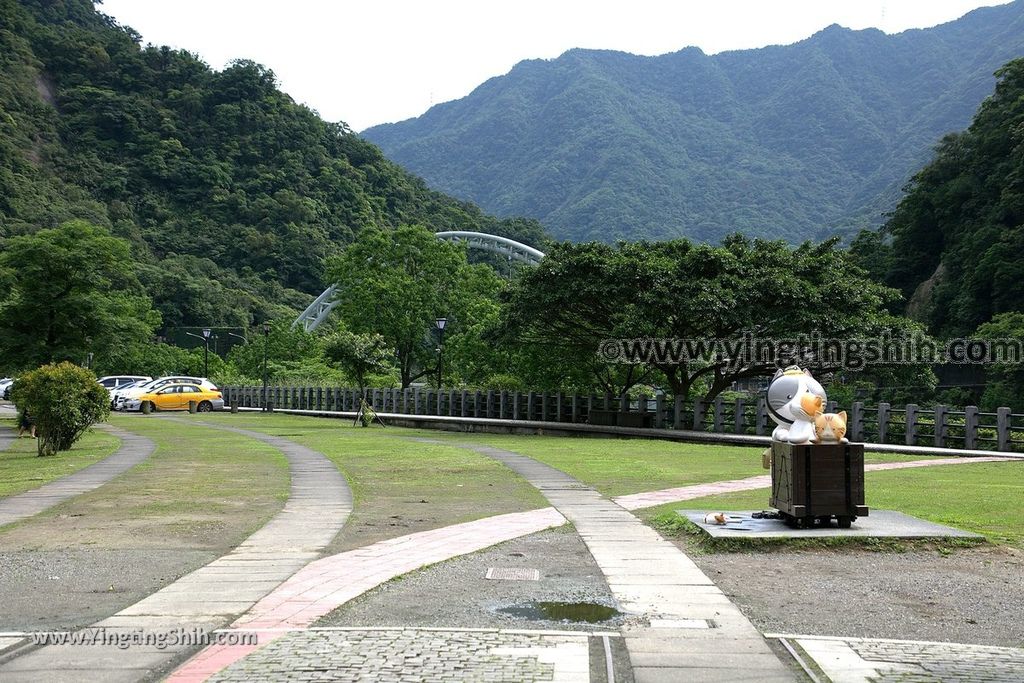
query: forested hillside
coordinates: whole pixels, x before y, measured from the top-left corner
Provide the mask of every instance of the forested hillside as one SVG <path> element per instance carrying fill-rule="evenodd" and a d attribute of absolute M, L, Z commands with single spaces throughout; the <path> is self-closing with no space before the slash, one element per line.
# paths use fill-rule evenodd
<path fill-rule="evenodd" d="M 1024 311 L 1024 59 L 1017 59 L 999 71 L 999 81 L 994 94 L 983 103 L 968 130 L 944 138 L 933 160 L 915 175 L 908 192 L 882 231 L 862 233 L 854 243 L 854 252 L 875 277 L 904 292 L 910 314 L 928 323 L 930 329 L 939 336 L 968 335 L 998 315 Z M 1018 321 L 1019 330 L 1004 330 L 1003 337 L 1012 333 L 1024 336 L 1024 320 Z"/>
<path fill-rule="evenodd" d="M 537 222 L 493 219 L 472 205 L 441 195 L 390 161 L 342 123 L 329 123 L 279 90 L 271 70 L 244 60 L 216 72 L 192 54 L 163 47 L 141 46 L 138 34 L 96 11 L 89 0 L 0 0 L 0 232 L 8 238 L 82 218 L 130 241 L 138 278 L 162 315 L 164 327 L 187 325 L 239 325 L 292 315 L 323 288 L 323 258 L 340 250 L 361 227 L 418 223 L 433 229 L 475 229 L 504 234 L 535 243 L 544 239 Z"/>
<path fill-rule="evenodd" d="M 555 60 L 522 62 L 507 75 L 489 80 L 464 99 L 435 106 L 419 118 L 369 129 L 363 135 L 383 148 L 388 157 L 421 175 L 435 188 L 472 201 L 499 215 L 527 215 L 540 219 L 557 238 L 610 240 L 685 236 L 716 242 L 732 231 L 797 241 L 879 224 L 899 199 L 901 185 L 929 159 L 934 144 L 946 133 L 964 128 L 994 83 L 993 71 L 1024 52 L 1024 2 L 979 9 L 952 23 L 890 36 L 876 30 L 853 31 L 834 25 L 795 45 L 705 55 L 696 47 L 652 58 L 607 51 L 571 50 Z"/>

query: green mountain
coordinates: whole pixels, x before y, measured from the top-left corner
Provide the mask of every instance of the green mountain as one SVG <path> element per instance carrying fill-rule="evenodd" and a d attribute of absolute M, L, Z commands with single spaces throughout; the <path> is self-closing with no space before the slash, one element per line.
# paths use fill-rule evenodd
<path fill-rule="evenodd" d="M 878 224 L 899 198 L 901 185 L 929 158 L 933 144 L 945 133 L 963 128 L 994 83 L 992 74 L 999 66 L 1024 53 L 1024 0 L 975 11 L 956 21 L 928 29 L 887 35 L 875 29 L 858 31 L 832 26 L 797 44 L 707 55 L 694 47 L 652 58 L 610 51 L 572 50 L 555 59 L 524 61 L 503 76 L 488 80 L 463 99 L 435 106 L 419 118 L 372 128 L 363 133 L 392 159 L 424 177 L 433 188 L 476 202 L 497 215 L 527 215 L 541 220 L 556 237 L 578 240 L 651 239 L 685 236 L 715 242 L 731 231 L 796 241 Z"/>
<path fill-rule="evenodd" d="M 1024 312 L 1024 59 L 1015 60 L 1001 69 L 995 93 L 983 103 L 968 130 L 944 137 L 933 159 L 915 175 L 907 193 L 881 232 L 864 232 L 852 243 L 853 252 L 877 278 L 903 291 L 911 315 L 926 322 L 933 333 L 943 336 L 965 336 L 1000 314 Z"/>
<path fill-rule="evenodd" d="M 168 327 L 191 325 L 248 325 L 256 321 L 292 315 L 323 289 L 322 259 L 340 250 L 361 227 L 419 223 L 434 229 L 472 229 L 498 233 L 535 243 L 545 236 L 536 221 L 500 220 L 484 215 L 476 206 L 442 195 L 385 158 L 378 149 L 341 124 L 326 122 L 279 90 L 271 70 L 244 60 L 216 72 L 190 53 L 140 44 L 139 35 L 97 11 L 89 0 L 0 0 L 0 236 L 23 234 L 78 218 L 107 228 L 131 242 L 139 276 Z"/>

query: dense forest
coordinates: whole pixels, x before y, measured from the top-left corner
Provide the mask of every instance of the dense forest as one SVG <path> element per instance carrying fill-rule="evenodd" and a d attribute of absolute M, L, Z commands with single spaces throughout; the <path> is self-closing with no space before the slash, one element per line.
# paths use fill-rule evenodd
<path fill-rule="evenodd" d="M 248 326 L 255 322 L 292 316 L 324 288 L 323 259 L 340 251 L 362 227 L 416 223 L 432 229 L 475 229 L 506 235 L 541 244 L 545 235 L 536 221 L 491 218 L 471 204 L 442 195 L 385 158 L 377 148 L 353 133 L 344 123 L 329 123 L 279 90 L 272 70 L 244 60 L 217 72 L 188 52 L 141 45 L 137 33 L 95 10 L 90 0 L 0 0 L 0 235 L 10 238 L 78 219 L 103 228 L 130 242 L 135 274 L 161 316 L 160 327 L 216 325 Z"/>
<path fill-rule="evenodd" d="M 879 225 L 899 199 L 901 186 L 927 161 L 933 144 L 947 133 L 962 129 L 993 86 L 993 71 L 1024 52 L 1024 1 L 977 10 L 956 21 L 928 29 L 888 35 L 874 29 L 854 31 L 834 25 L 797 44 L 706 55 L 695 47 L 652 58 L 610 51 L 572 50 L 556 59 L 521 62 L 506 75 L 489 80 L 464 99 L 435 106 L 419 118 L 364 131 L 389 157 L 424 178 L 435 188 L 475 202 L 496 214 L 538 217 L 556 237 L 575 240 L 658 239 L 681 236 L 717 243 L 731 231 L 797 242 Z"/>

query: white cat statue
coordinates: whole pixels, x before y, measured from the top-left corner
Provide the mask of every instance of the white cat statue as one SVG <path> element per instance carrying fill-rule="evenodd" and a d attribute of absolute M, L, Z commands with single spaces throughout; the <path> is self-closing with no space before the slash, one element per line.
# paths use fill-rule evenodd
<path fill-rule="evenodd" d="M 823 387 L 814 379 L 809 370 L 801 369 L 796 366 L 791 366 L 777 372 L 769 384 L 767 391 L 767 409 L 771 417 L 778 425 L 772 434 L 772 440 L 797 444 L 806 444 L 816 440 L 816 435 L 814 421 L 816 416 L 822 412 L 827 399 Z"/>

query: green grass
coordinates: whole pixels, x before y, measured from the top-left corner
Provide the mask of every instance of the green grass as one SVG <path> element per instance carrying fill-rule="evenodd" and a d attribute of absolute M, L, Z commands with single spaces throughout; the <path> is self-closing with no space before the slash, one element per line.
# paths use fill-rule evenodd
<path fill-rule="evenodd" d="M 693 444 L 654 440 L 545 436 L 534 435 L 514 436 L 479 434 L 441 433 L 436 438 L 457 442 L 481 443 L 520 453 L 546 463 L 594 487 L 608 497 L 709 482 L 750 477 L 767 473 L 761 466 L 762 447 Z M 886 462 L 921 459 L 913 456 L 893 456 L 885 454 L 871 454 L 865 457 L 868 462 Z"/>
<path fill-rule="evenodd" d="M 76 497 L 41 514 L 0 529 L 5 547 L 34 549 L 63 548 L 76 545 L 103 548 L 144 547 L 188 547 L 223 551 L 236 545 L 282 508 L 290 487 L 286 460 L 279 451 L 250 437 L 159 418 L 113 416 L 111 424 L 152 439 L 158 447 L 150 458 L 100 487 Z"/>
<path fill-rule="evenodd" d="M 14 440 L 6 450 L 0 452 L 0 497 L 15 495 L 38 487 L 88 466 L 114 453 L 120 446 L 120 440 L 113 435 L 99 430 L 90 430 L 69 450 L 50 457 L 37 457 L 37 441 L 28 437 Z M 17 429 L 12 420 L 3 420 L 5 426 Z"/>
<path fill-rule="evenodd" d="M 254 430 L 287 438 L 324 454 L 337 464 L 352 488 L 355 501 L 354 514 L 329 550 L 339 551 L 410 533 L 474 520 L 490 516 L 547 507 L 546 501 L 530 484 L 498 462 L 471 451 L 453 446 L 416 442 L 409 437 L 445 438 L 436 431 L 373 427 L 352 427 L 351 421 L 276 414 L 272 415 L 224 413 L 202 416 L 204 421 Z"/>
<path fill-rule="evenodd" d="M 866 472 L 866 502 L 870 508 L 894 510 L 935 522 L 982 534 L 992 542 L 1024 548 L 1024 462 L 978 463 L 874 472 Z M 745 492 L 712 496 L 660 506 L 643 511 L 643 516 L 652 522 L 660 517 L 661 528 L 667 528 L 668 515 L 679 509 L 732 510 L 755 510 L 768 508 L 769 489 L 758 489 Z"/>

